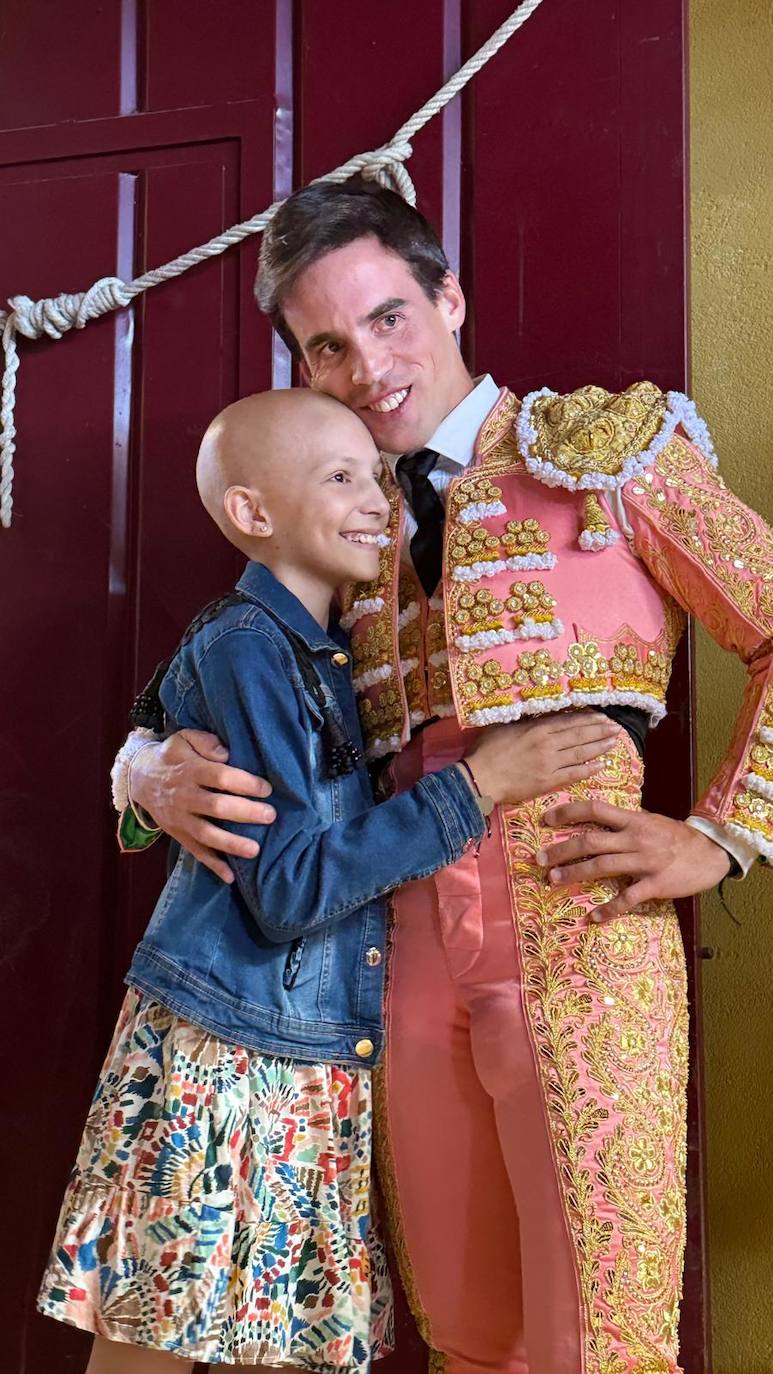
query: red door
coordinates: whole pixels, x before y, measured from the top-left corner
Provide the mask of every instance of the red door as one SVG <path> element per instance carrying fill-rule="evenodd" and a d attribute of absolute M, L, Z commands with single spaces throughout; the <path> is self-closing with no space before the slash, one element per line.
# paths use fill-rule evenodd
<path fill-rule="evenodd" d="M 255 239 L 59 342 L 21 343 L 14 524 L 0 533 L 1 739 L 2 1037 L 6 1093 L 1 1165 L 6 1197 L 0 1325 L 8 1374 L 83 1370 L 87 1343 L 79 1334 L 35 1315 L 34 1299 L 64 1182 L 121 995 L 121 975 L 160 882 L 160 853 L 121 861 L 115 851 L 107 778 L 133 693 L 199 605 L 230 585 L 237 565 L 198 507 L 191 473 L 199 436 L 213 413 L 238 395 L 289 379 L 287 359 L 255 311 L 251 293 L 257 245 Z M 131 279 L 268 205 L 274 197 L 387 138 L 510 11 L 508 0 L 393 0 L 389 7 L 311 0 L 194 0 L 71 1 L 5 0 L 0 51 L 0 297 L 78 291 L 105 274 Z M 463 341 L 470 364 L 522 393 L 534 386 L 572 387 L 589 380 L 617 388 L 643 374 L 671 388 L 685 381 L 683 0 L 546 1 L 457 104 L 418 137 L 411 167 L 423 210 L 439 224 L 470 297 L 472 322 Z M 682 815 L 690 798 L 689 682 L 683 662 L 668 722 L 658 731 L 652 803 Z M 691 1232 L 684 1325 L 687 1374 L 705 1371 L 698 1095 L 692 1102 Z M 405 1321 L 394 1368 L 418 1374 L 427 1362 Z M 685 909 L 685 932 L 692 952 L 694 914 Z"/>

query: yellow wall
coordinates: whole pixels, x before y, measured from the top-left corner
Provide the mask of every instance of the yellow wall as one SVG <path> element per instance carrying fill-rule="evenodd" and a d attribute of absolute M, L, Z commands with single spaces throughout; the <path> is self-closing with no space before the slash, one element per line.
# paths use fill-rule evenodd
<path fill-rule="evenodd" d="M 773 3 L 769 0 L 695 0 L 690 7 L 691 42 L 693 391 L 711 426 L 725 479 L 745 500 L 773 520 Z M 713 1294 L 714 1374 L 769 1374 L 773 1369 L 773 925 L 773 875 L 756 870 L 745 883 L 727 885 L 728 901 L 743 925 L 735 927 L 712 894 L 704 899 L 703 940 L 718 956 L 703 964 L 708 1158 L 710 1267 Z M 729 737 L 743 676 L 740 668 L 699 633 L 698 660 L 698 734 L 701 783 L 706 782 Z"/>

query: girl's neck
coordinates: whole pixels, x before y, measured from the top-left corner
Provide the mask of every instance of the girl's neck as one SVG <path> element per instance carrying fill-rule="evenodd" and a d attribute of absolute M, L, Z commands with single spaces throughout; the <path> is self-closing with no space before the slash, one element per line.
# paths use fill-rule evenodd
<path fill-rule="evenodd" d="M 289 566 L 281 560 L 274 562 L 266 559 L 265 564 L 279 581 L 297 598 L 309 613 L 326 632 L 328 628 L 335 589 L 326 582 L 307 571 Z"/>

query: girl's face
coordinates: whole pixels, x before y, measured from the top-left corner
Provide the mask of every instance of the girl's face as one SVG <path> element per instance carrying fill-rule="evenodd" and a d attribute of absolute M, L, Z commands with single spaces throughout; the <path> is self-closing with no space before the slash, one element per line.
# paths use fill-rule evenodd
<path fill-rule="evenodd" d="M 365 426 L 344 410 L 321 415 L 313 433 L 272 467 L 272 481 L 262 492 L 262 505 L 270 525 L 270 562 L 278 576 L 291 569 L 302 578 L 311 579 L 333 590 L 349 582 L 372 581 L 378 574 L 379 556 L 389 515 L 389 504 L 379 484 L 382 466 L 380 456 Z"/>

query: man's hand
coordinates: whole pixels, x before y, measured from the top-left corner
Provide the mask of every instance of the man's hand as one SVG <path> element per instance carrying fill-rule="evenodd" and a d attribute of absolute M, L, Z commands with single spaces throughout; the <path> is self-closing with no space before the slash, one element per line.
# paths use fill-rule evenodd
<path fill-rule="evenodd" d="M 629 911 L 651 900 L 691 896 L 713 887 L 727 875 L 732 859 L 718 844 L 684 822 L 646 811 L 628 811 L 597 800 L 564 803 L 545 812 L 544 824 L 556 829 L 570 829 L 582 824 L 595 827 L 546 847 L 537 854 L 537 862 L 549 870 L 548 878 L 555 885 L 585 882 L 612 877 L 629 880 L 616 897 L 593 911 L 592 920 L 602 922 Z"/>
<path fill-rule="evenodd" d="M 247 858 L 255 857 L 259 851 L 258 842 L 223 829 L 207 819 L 254 824 L 271 824 L 277 814 L 271 805 L 251 799 L 267 797 L 272 790 L 266 781 L 247 772 L 227 765 L 228 752 L 213 734 L 184 728 L 160 744 L 145 748 L 136 756 L 131 769 L 131 799 L 152 816 L 156 824 L 226 883 L 231 883 L 234 876 L 222 853 Z"/>

